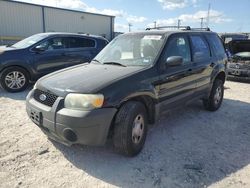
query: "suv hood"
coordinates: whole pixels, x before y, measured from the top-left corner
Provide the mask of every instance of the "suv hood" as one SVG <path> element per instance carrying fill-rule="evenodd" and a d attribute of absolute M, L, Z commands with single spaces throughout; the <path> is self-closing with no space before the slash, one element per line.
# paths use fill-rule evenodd
<path fill-rule="evenodd" d="M 136 66 L 132 66 L 124 67 L 113 65 L 105 65 L 99 64 L 92 63 L 80 65 L 65 69 L 55 72 L 43 77 L 36 82 L 36 87 L 45 91 L 49 91 L 59 96 L 65 97 L 69 93 L 95 93 L 99 90 L 112 83 L 145 68 L 145 67 Z"/>

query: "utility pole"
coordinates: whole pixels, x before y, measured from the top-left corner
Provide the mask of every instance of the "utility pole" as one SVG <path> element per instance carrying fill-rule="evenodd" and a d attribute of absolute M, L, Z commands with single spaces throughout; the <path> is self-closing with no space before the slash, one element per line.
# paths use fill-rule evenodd
<path fill-rule="evenodd" d="M 200 18 L 201 22 L 201 24 L 200 28 L 203 28 L 203 24 L 204 18 L 202 18 L 204 17 Z"/>
<path fill-rule="evenodd" d="M 158 22 L 154 21 L 154 28 L 156 28 L 156 23 Z"/>
<path fill-rule="evenodd" d="M 130 23 L 128 23 L 129 31 L 130 33 L 131 31 L 131 27 L 134 26 Z"/>
<path fill-rule="evenodd" d="M 209 3 L 208 7 L 207 18 L 206 22 L 208 22 L 206 24 L 208 29 L 209 26 L 209 23 L 210 15 L 211 3 Z"/>
<path fill-rule="evenodd" d="M 181 24 L 181 20 L 179 18 L 178 21 L 177 26 L 179 30 Z"/>

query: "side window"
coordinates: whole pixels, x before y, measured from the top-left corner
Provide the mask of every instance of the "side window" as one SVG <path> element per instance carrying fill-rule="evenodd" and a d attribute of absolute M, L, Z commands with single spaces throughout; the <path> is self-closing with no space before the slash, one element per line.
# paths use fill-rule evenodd
<path fill-rule="evenodd" d="M 80 48 L 91 47 L 95 47 L 95 41 L 91 39 L 76 37 L 68 37 L 67 40 L 67 48 Z"/>
<path fill-rule="evenodd" d="M 52 38 L 45 41 L 38 45 L 40 47 L 44 48 L 44 50 L 49 50 L 64 49 L 65 47 L 65 46 L 63 42 L 63 39 L 60 37 L 55 37 L 57 38 Z"/>
<path fill-rule="evenodd" d="M 175 56 L 181 56 L 183 58 L 184 64 L 185 64 L 191 61 L 190 49 L 189 44 L 187 37 L 181 36 L 176 36 L 171 38 L 170 39 L 170 40 L 167 47 L 166 54 L 164 57 L 164 59 L 167 59 L 168 57 Z"/>
<path fill-rule="evenodd" d="M 214 52 L 217 57 L 221 58 L 225 57 L 225 50 L 223 45 L 222 42 L 217 35 L 214 34 L 210 35 L 212 34 L 208 35 L 207 34 L 207 38 L 210 44 L 210 46 L 212 46 Z"/>
<path fill-rule="evenodd" d="M 210 51 L 209 47 L 207 43 L 202 37 L 197 35 L 198 36 L 193 36 L 189 37 L 191 38 L 193 53 L 192 54 L 193 56 L 193 60 L 196 62 L 198 62 L 206 60 L 209 58 L 210 58 Z"/>

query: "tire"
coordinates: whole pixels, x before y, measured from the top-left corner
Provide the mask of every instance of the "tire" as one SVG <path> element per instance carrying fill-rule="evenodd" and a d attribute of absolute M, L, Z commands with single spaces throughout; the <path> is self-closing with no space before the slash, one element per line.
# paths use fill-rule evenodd
<path fill-rule="evenodd" d="M 131 157 L 137 155 L 142 149 L 144 145 L 147 133 L 147 123 L 146 111 L 145 107 L 142 103 L 134 101 L 129 101 L 122 106 L 118 112 L 115 119 L 115 123 L 113 139 L 113 144 L 117 152 L 126 156 L 130 156 Z"/>
<path fill-rule="evenodd" d="M 212 89 L 210 93 L 210 95 L 208 99 L 204 99 L 203 102 L 204 108 L 210 111 L 215 111 L 219 109 L 223 100 L 224 92 L 224 90 L 223 81 L 219 79 L 216 79 L 213 84 Z"/>
<path fill-rule="evenodd" d="M 29 75 L 27 71 L 22 68 L 14 66 L 13 67 L 9 67 L 3 70 L 0 75 L 0 83 L 3 89 L 9 92 L 15 93 L 13 92 L 19 92 L 24 90 L 28 87 L 29 83 Z"/>

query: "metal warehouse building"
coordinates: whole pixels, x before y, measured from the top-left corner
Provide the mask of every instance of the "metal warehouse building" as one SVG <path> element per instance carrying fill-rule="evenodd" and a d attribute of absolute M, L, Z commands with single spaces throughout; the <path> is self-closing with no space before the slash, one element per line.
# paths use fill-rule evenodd
<path fill-rule="evenodd" d="M 63 32 L 84 33 L 104 36 L 105 37 L 110 40 L 113 38 L 114 32 L 114 16 L 104 15 L 72 10 L 51 7 L 26 3 L 7 0 L 0 0 L 0 44 L 7 43 L 11 41 L 15 41 L 37 33 L 46 32 Z"/>

